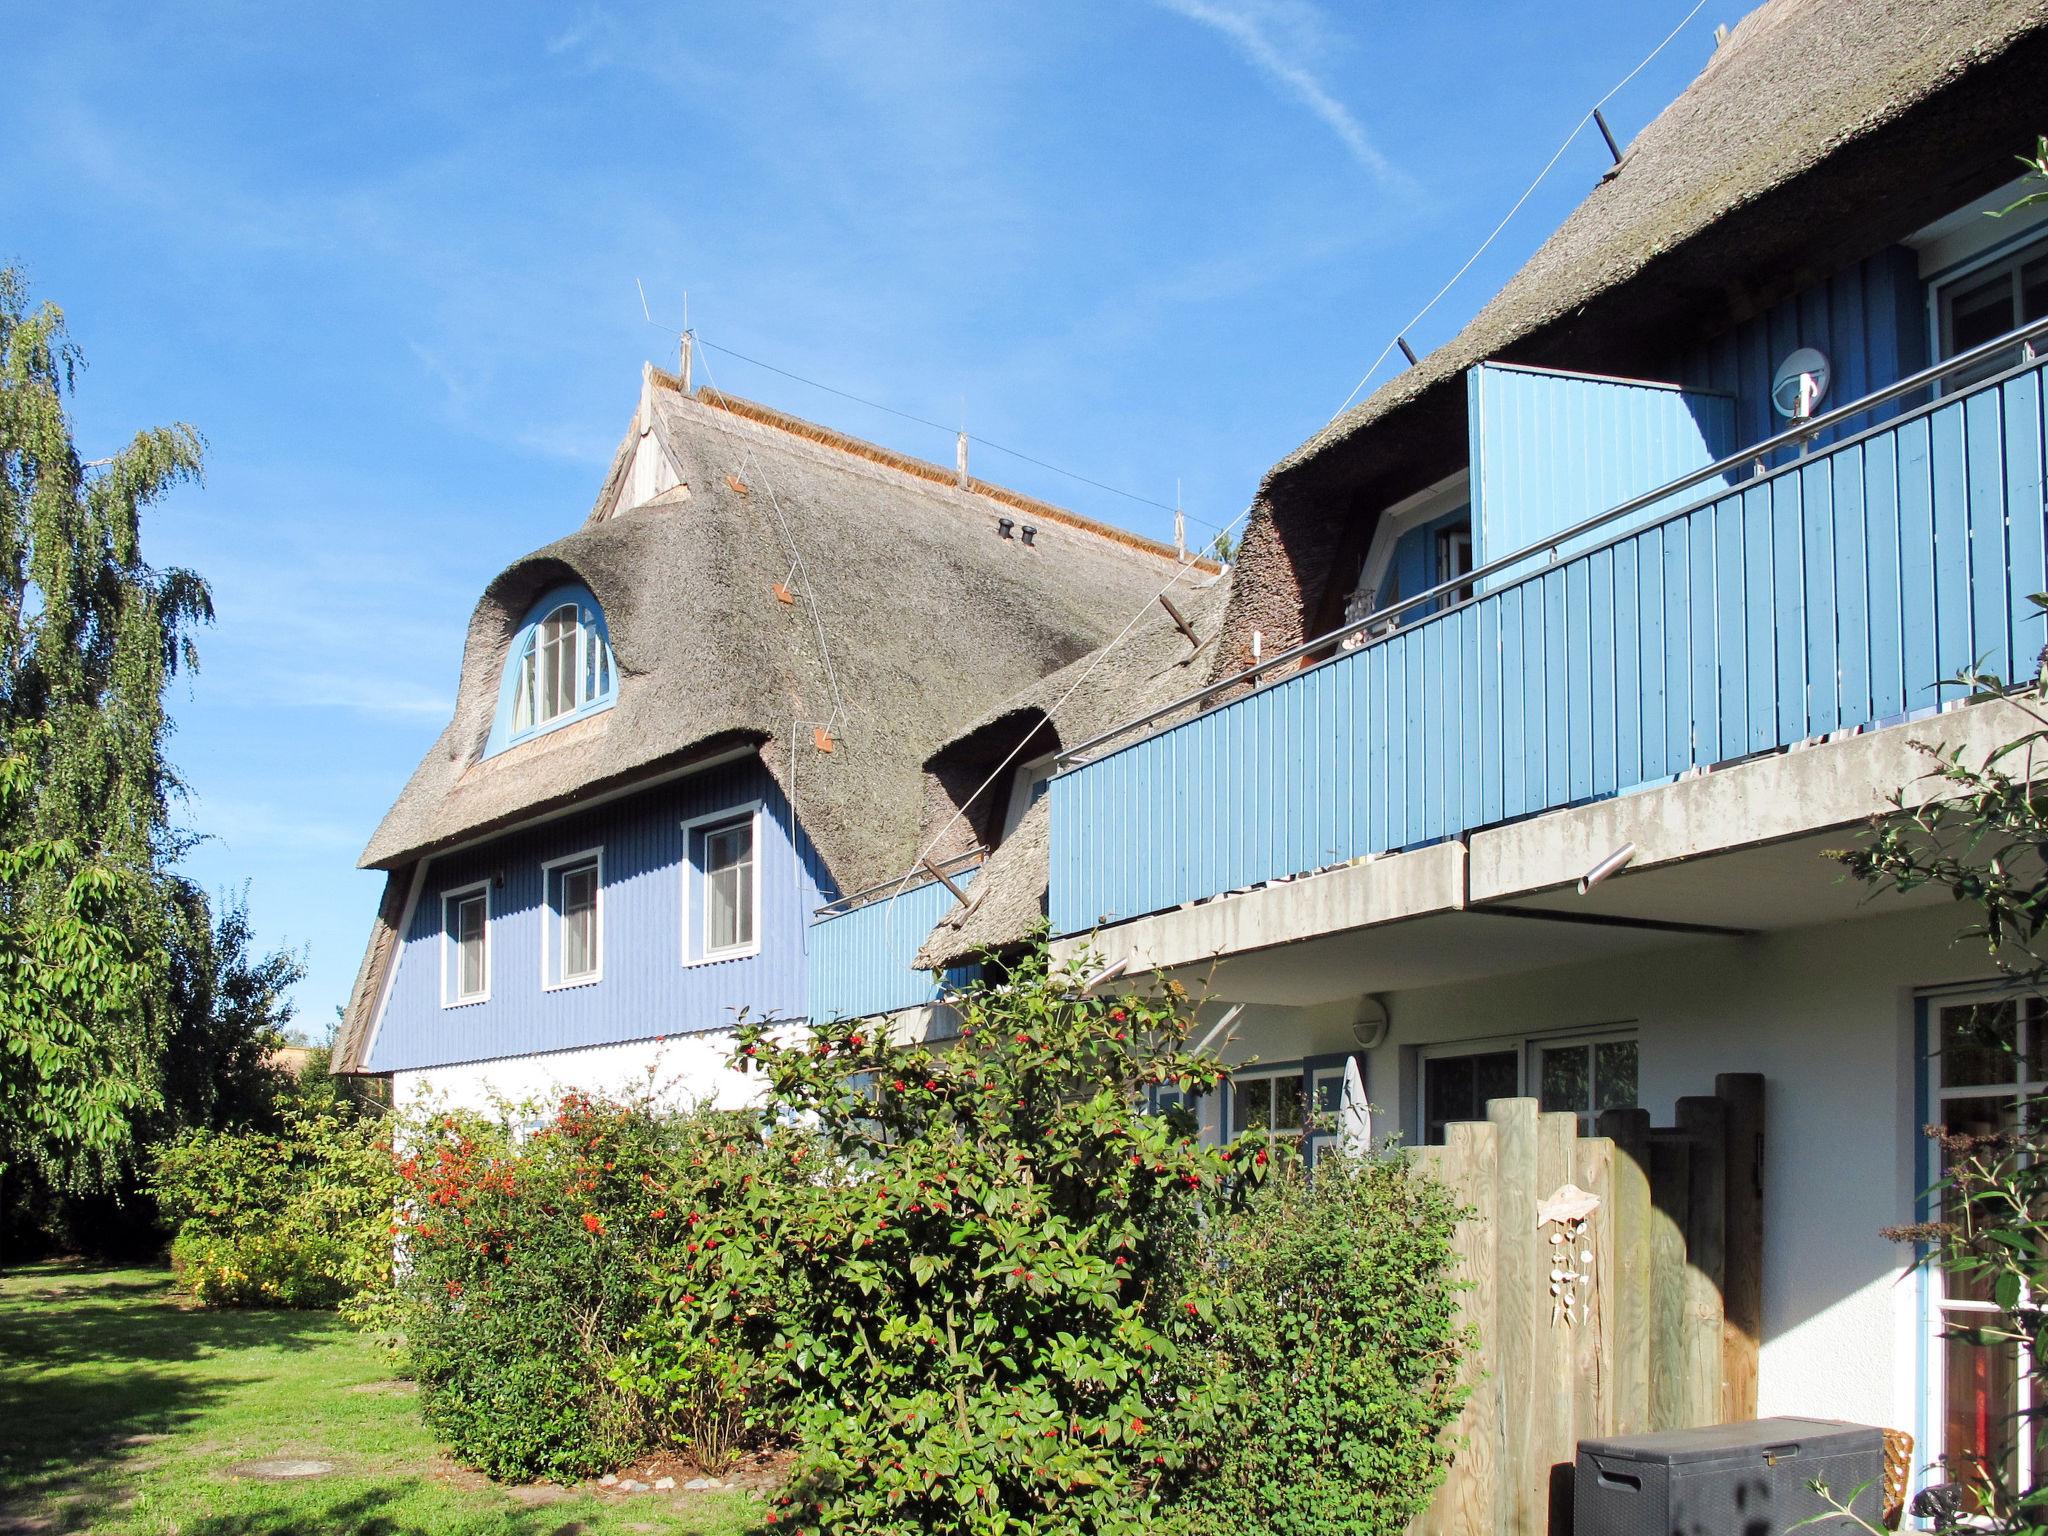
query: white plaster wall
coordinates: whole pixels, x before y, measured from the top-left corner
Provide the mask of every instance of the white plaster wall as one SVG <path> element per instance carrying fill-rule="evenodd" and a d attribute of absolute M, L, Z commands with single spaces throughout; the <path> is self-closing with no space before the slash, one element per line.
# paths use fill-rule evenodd
<path fill-rule="evenodd" d="M 547 1107 L 571 1089 L 608 1094 L 649 1091 L 661 1102 L 678 1108 L 707 1103 L 721 1108 L 742 1107 L 759 1097 L 760 1079 L 742 1076 L 726 1065 L 734 1047 L 734 1030 L 727 1028 L 643 1041 L 393 1073 L 394 1100 L 401 1109 L 423 1102 L 492 1113 L 502 1105 Z"/>
<path fill-rule="evenodd" d="M 1973 947 L 1952 945 L 1952 910 L 1896 913 L 1748 939 L 1687 941 L 1631 958 L 1391 994 L 1388 1041 L 1366 1059 L 1376 1130 L 1415 1130 L 1416 1046 L 1471 1038 L 1573 1032 L 1627 1021 L 1640 1035 L 1641 1100 L 1657 1124 L 1670 1124 L 1677 1097 L 1711 1092 L 1716 1072 L 1757 1071 L 1766 1077 L 1765 1271 L 1759 1412 L 1833 1417 L 1917 1430 L 1918 1297 L 1901 1248 L 1878 1235 L 1880 1228 L 1913 1219 L 1922 1113 L 1916 1099 L 1912 997 L 1919 987 L 1983 979 L 1987 970 Z M 1228 1055 L 1275 1062 L 1354 1048 L 1348 1029 L 1355 1003 L 1313 1009 L 1247 1008 Z"/>

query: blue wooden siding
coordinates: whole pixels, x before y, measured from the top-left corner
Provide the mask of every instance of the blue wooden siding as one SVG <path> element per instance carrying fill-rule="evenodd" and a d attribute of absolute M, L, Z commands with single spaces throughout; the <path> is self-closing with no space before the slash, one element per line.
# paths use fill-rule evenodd
<path fill-rule="evenodd" d="M 944 884 L 934 881 L 819 920 L 810 930 L 810 1017 L 820 1020 L 851 1018 L 929 1004 L 941 994 L 930 973 L 911 968 L 917 950 L 955 900 Z M 945 973 L 948 986 L 964 985 L 974 974 L 971 965 Z M 963 888 L 970 886 L 977 870 L 952 875 Z"/>
<path fill-rule="evenodd" d="M 1704 344 L 1687 349 L 1672 359 L 1670 377 L 1692 388 L 1724 392 L 1734 397 L 1736 443 L 1758 442 L 1783 430 L 1789 424 L 1773 410 L 1768 393 L 1777 367 L 1800 346 L 1816 347 L 1829 357 L 1832 377 L 1823 411 L 1885 387 L 1929 365 L 1926 293 L 1918 275 L 1916 254 L 1897 246 L 1854 264 Z M 1904 407 L 1895 402 L 1824 432 L 1818 442 L 1824 446 L 1896 417 Z M 1789 449 L 1777 462 L 1793 457 Z"/>
<path fill-rule="evenodd" d="M 1733 397 L 1656 383 L 1575 375 L 1501 364 L 1482 364 L 1468 372 L 1468 422 L 1476 560 L 1482 566 L 1725 457 L 1735 450 Z M 1644 508 L 1620 523 L 1561 546 L 1567 555 L 1654 520 L 1683 502 Z M 1481 583 L 1496 589 L 1544 563 L 1536 556 Z"/>
<path fill-rule="evenodd" d="M 381 1072 L 591 1046 L 726 1026 L 742 1006 L 759 1015 L 801 1016 L 805 1009 L 805 942 L 822 875 L 793 825 L 788 805 L 757 758 L 718 767 L 434 862 L 412 915 L 367 1070 Z M 764 802 L 756 869 L 761 883 L 761 952 L 744 958 L 686 966 L 682 958 L 684 820 L 757 801 Z M 602 979 L 594 984 L 543 990 L 541 979 L 543 862 L 600 845 L 603 849 Z M 490 999 L 473 1005 L 443 1008 L 440 995 L 442 892 L 479 881 L 491 881 Z"/>
<path fill-rule="evenodd" d="M 1104 757 L 1053 780 L 1050 913 L 1056 933 L 1074 933 L 1251 884 L 1567 805 L 1834 730 L 1891 720 L 1938 702 L 1935 683 L 1977 660 L 2006 676 L 2029 674 L 2045 635 L 2027 595 L 2044 589 L 2043 365 L 1905 416 Z"/>
<path fill-rule="evenodd" d="M 1470 509 L 1463 506 L 1407 531 L 1398 538 L 1392 551 L 1379 600 L 1380 607 L 1440 584 L 1452 575 L 1439 558 L 1439 535 L 1467 529 L 1470 523 Z M 1445 605 L 1440 601 L 1410 608 L 1397 617 L 1400 623 L 1410 623 Z"/>

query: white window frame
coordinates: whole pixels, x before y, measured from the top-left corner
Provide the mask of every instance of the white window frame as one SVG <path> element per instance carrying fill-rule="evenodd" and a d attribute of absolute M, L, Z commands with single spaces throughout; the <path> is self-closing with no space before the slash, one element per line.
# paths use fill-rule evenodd
<path fill-rule="evenodd" d="M 684 841 L 682 865 L 681 936 L 682 962 L 685 966 L 720 964 L 760 954 L 763 930 L 764 850 L 762 832 L 764 802 L 758 800 L 685 820 L 682 824 Z M 751 943 L 713 951 L 708 944 L 709 904 L 701 891 L 706 875 L 698 856 L 703 835 L 744 821 L 749 824 L 754 867 L 751 898 Z"/>
<path fill-rule="evenodd" d="M 1642 1035 L 1638 1021 L 1621 1020 L 1597 1025 L 1568 1027 L 1553 1032 L 1476 1037 L 1419 1046 L 1413 1086 L 1411 1132 L 1416 1144 L 1421 1144 L 1427 1136 L 1427 1062 L 1435 1060 L 1512 1052 L 1516 1053 L 1517 1097 L 1540 1097 L 1539 1052 L 1546 1048 L 1595 1045 L 1623 1040 L 1634 1040 L 1638 1049 L 1638 1101 L 1641 1097 Z"/>
<path fill-rule="evenodd" d="M 1945 1101 L 1998 1098 L 2009 1088 L 2015 1105 L 2048 1094 L 2048 1079 L 1944 1088 L 1941 1082 L 1941 1012 L 1946 1008 L 2012 1001 L 2019 1005 L 2038 998 L 2043 1001 L 2042 1027 L 2048 1027 L 2048 999 L 2038 992 L 1989 984 L 1981 988 L 1966 987 L 1923 993 L 1927 1071 L 1919 1124 L 1946 1124 L 1942 1107 Z M 1921 1462 L 1931 1463 L 1944 1453 L 1947 1399 L 1945 1319 L 1948 1315 L 1995 1312 L 1993 1303 L 1947 1299 L 1945 1275 L 1938 1265 L 1929 1263 L 1921 1270 L 1922 1326 L 1926 1352 L 1922 1389 Z M 2015 1434 L 2015 1488 L 2033 1486 L 2035 1440 L 2023 1422 Z M 2023 1340 L 2015 1345 L 2015 1376 L 2023 1397 L 2032 1374 L 2031 1354 Z M 1931 1159 L 1918 1183 L 1931 1190 L 1940 1176 L 1938 1162 Z M 1966 1470 L 1952 1469 L 1931 1479 L 1936 1482 L 1968 1478 Z M 1929 1208 L 1928 1219 L 1940 1219 L 1939 1208 Z"/>
<path fill-rule="evenodd" d="M 1252 1083 L 1284 1083 L 1292 1085 L 1292 1091 L 1299 1097 L 1304 1096 L 1304 1080 L 1308 1076 L 1299 1062 L 1290 1067 L 1254 1068 L 1231 1074 L 1230 1099 L 1227 1120 L 1229 1133 L 1233 1138 L 1251 1128 L 1240 1103 L 1243 1088 Z M 1282 1138 L 1302 1147 L 1306 1146 L 1307 1126 L 1314 1113 L 1313 1104 L 1303 1097 L 1300 1125 L 1290 1128 L 1267 1126 L 1265 1130 L 1269 1144 L 1275 1144 Z M 1268 1098 L 1268 1108 L 1277 1108 L 1277 1092 Z"/>
<path fill-rule="evenodd" d="M 1469 466 L 1394 504 L 1383 512 L 1352 590 L 1374 592 L 1373 609 L 1385 606 L 1384 589 L 1393 552 L 1401 537 L 1408 532 L 1455 511 L 1460 504 L 1469 504 L 1471 487 Z M 1468 532 L 1477 532 L 1472 529 L 1468 510 Z"/>
<path fill-rule="evenodd" d="M 1953 300 L 1961 291 L 1978 286 L 2001 271 L 2014 284 L 2022 267 L 2048 258 L 2048 227 L 2037 226 L 2017 231 L 1989 248 L 1927 279 L 1930 337 L 1933 357 L 1940 362 L 1957 354 L 1951 344 Z M 2018 362 L 2016 351 L 2013 357 L 1980 365 L 1968 375 L 1950 375 L 1939 386 L 1942 394 L 1958 393 Z"/>
<path fill-rule="evenodd" d="M 491 995 L 493 951 L 491 881 L 486 879 L 441 891 L 442 970 L 441 977 L 441 1001 L 443 1008 L 469 1007 L 488 1002 Z M 460 945 L 451 919 L 451 910 L 480 895 L 484 903 L 484 920 L 482 928 L 483 960 L 483 990 L 470 996 L 461 993 L 461 964 Z"/>
<path fill-rule="evenodd" d="M 542 862 L 542 942 L 540 946 L 541 984 L 545 992 L 595 985 L 604 978 L 604 905 L 603 849 L 601 845 Z M 595 889 L 593 951 L 596 963 L 592 972 L 571 978 L 563 973 L 560 951 L 565 931 L 561 921 L 562 914 L 556 900 L 556 871 L 569 872 L 587 865 L 595 868 Z"/>
<path fill-rule="evenodd" d="M 1014 769 L 1010 794 L 1001 826 L 998 844 L 1008 839 L 1016 830 L 1034 802 L 1033 791 L 1039 784 L 1049 783 L 1053 776 L 1058 754 L 1054 751 L 1019 763 Z"/>

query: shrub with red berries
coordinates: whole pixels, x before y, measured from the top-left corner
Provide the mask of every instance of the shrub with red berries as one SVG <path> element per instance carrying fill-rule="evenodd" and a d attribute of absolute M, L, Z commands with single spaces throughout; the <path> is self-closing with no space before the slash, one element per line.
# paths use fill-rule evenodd
<path fill-rule="evenodd" d="M 1188 1048 L 1194 1010 L 1177 986 L 1101 999 L 1081 992 L 1078 971 L 1052 968 L 1041 950 L 958 998 L 959 1039 L 931 1046 L 893 1046 L 869 1026 L 828 1025 L 806 1040 L 779 1043 L 766 1028 L 746 1031 L 736 1061 L 767 1079 L 770 1125 L 801 1125 L 823 1166 L 799 1194 L 765 1192 L 755 1227 L 776 1272 L 804 1274 L 774 1317 L 783 1391 L 791 1398 L 799 1470 L 775 1507 L 776 1530 L 876 1536 L 922 1533 L 1082 1532 L 1103 1536 L 1154 1530 L 1192 1472 L 1190 1406 L 1177 1393 L 1171 1362 L 1215 1328 L 1212 1296 L 1185 1281 L 1195 1233 L 1244 1197 L 1259 1175 L 1251 1139 L 1234 1148 L 1204 1144 L 1186 1112 L 1148 1113 L 1157 1091 L 1213 1092 L 1229 1075 L 1218 1058 Z M 707 1275 L 728 1272 L 732 1256 L 705 1264 Z"/>

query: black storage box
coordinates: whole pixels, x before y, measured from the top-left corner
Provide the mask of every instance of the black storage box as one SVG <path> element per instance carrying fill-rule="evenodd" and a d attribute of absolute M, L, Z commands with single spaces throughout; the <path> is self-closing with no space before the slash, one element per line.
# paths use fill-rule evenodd
<path fill-rule="evenodd" d="M 1574 1480 L 1573 1536 L 1780 1536 L 1802 1521 L 1830 1508 L 1808 1484 L 1824 1481 L 1837 1501 L 1851 1504 L 1856 1513 L 1873 1525 L 1881 1525 L 1883 1440 L 1880 1429 L 1826 1420 L 1777 1418 L 1580 1442 Z M 1847 1532 L 1857 1528 L 1840 1518 L 1805 1528 L 1815 1532 Z"/>

